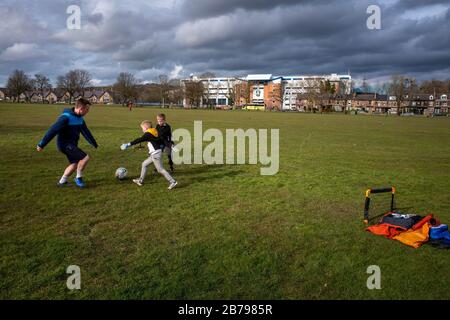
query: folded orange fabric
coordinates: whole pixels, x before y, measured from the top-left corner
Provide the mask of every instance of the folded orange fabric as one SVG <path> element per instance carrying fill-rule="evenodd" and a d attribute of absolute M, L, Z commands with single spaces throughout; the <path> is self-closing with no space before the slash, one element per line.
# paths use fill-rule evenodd
<path fill-rule="evenodd" d="M 411 229 L 407 231 L 403 232 L 398 235 L 394 236 L 393 239 L 397 240 L 407 245 L 415 248 L 419 248 L 422 244 L 428 241 L 429 236 L 429 232 L 431 224 L 429 222 L 425 222 L 421 227 L 416 227 L 416 229 Z"/>
<path fill-rule="evenodd" d="M 366 228 L 366 231 L 368 231 L 376 235 L 385 236 L 383 237 L 390 238 L 390 239 L 399 234 L 403 232 L 406 232 L 406 229 L 402 227 L 386 223 L 382 223 L 382 224 L 373 225 Z"/>

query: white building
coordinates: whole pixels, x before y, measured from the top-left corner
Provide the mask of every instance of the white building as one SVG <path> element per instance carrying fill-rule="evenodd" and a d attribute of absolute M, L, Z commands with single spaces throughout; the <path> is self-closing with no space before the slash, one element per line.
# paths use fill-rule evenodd
<path fill-rule="evenodd" d="M 232 91 L 235 85 L 242 80 L 237 78 L 231 77 L 204 78 L 199 78 L 195 76 L 191 76 L 190 78 L 182 80 L 182 84 L 187 81 L 198 81 L 202 82 L 204 90 L 203 98 L 201 102 L 201 107 L 212 106 L 227 106 L 232 104 L 231 98 L 232 96 Z M 186 106 L 187 102 L 185 98 L 182 103 Z"/>
<path fill-rule="evenodd" d="M 251 104 L 264 104 L 265 100 L 265 91 L 268 83 L 277 84 L 282 84 L 282 109 L 289 110 L 295 108 L 297 95 L 306 92 L 311 87 L 316 87 L 320 81 L 329 81 L 343 94 L 351 94 L 351 76 L 334 74 L 326 75 L 308 75 L 286 76 L 274 76 L 271 74 L 250 74 L 243 78 L 229 77 L 207 78 L 199 78 L 191 75 L 191 77 L 182 81 L 182 83 L 188 81 L 202 81 L 204 89 L 204 95 L 201 106 L 211 105 L 216 106 L 228 106 L 232 104 L 231 98 L 236 84 L 243 82 L 251 83 Z M 184 106 L 188 103 L 184 99 Z"/>
<path fill-rule="evenodd" d="M 203 104 L 218 106 L 226 106 L 230 105 L 231 93 L 235 85 L 239 80 L 235 78 L 227 78 L 223 77 L 221 78 L 217 78 L 199 79 L 202 83 L 205 91 L 204 95 Z"/>
<path fill-rule="evenodd" d="M 321 81 L 330 81 L 330 83 L 335 85 L 336 89 L 343 94 L 351 94 L 351 75 L 344 75 L 332 74 L 330 75 L 308 75 L 286 76 L 282 76 L 283 90 L 283 109 L 288 110 L 292 109 L 296 107 L 296 99 L 298 94 L 302 94 L 307 92 L 311 87 L 317 87 L 317 83 Z"/>

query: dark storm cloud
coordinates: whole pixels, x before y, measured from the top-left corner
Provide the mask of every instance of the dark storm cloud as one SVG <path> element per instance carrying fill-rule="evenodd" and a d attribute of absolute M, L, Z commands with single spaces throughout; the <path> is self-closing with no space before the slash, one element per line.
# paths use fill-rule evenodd
<path fill-rule="evenodd" d="M 394 6 L 394 8 L 399 9 L 412 9 L 420 7 L 425 7 L 435 5 L 447 5 L 448 7 L 448 0 L 409 0 L 405 1 L 397 1 Z"/>
<path fill-rule="evenodd" d="M 42 71 L 52 78 L 73 68 L 89 69 L 98 83 L 112 83 L 120 71 L 134 72 L 138 78 L 147 81 L 155 80 L 159 74 L 164 73 L 179 77 L 211 70 L 218 75 L 244 75 L 248 73 L 298 74 L 313 73 L 341 73 L 350 70 L 354 77 L 380 78 L 399 73 L 410 74 L 422 79 L 437 77 L 450 77 L 450 65 L 448 61 L 450 54 L 450 11 L 448 1 L 408 1 L 380 0 L 382 30 L 369 30 L 366 25 L 368 7 L 372 1 L 302 1 L 286 0 L 274 1 L 200 0 L 172 1 L 162 0 L 125 2 L 108 0 L 76 1 L 82 9 L 82 30 L 68 30 L 65 26 L 67 6 L 73 1 L 32 1 L 20 1 L 4 0 L 0 6 L 0 19 L 4 22 L 0 27 L 0 85 L 4 84 L 9 73 L 17 67 L 31 74 Z"/>
<path fill-rule="evenodd" d="M 280 0 L 276 1 L 258 0 L 230 0 L 226 1 L 218 0 L 220 1 L 202 0 L 192 0 L 183 2 L 182 10 L 189 18 L 203 18 L 218 15 L 224 15 L 239 9 L 243 9 L 248 11 L 263 10 L 271 9 L 282 6 L 289 6 L 301 4 L 326 2 L 322 0 Z"/>

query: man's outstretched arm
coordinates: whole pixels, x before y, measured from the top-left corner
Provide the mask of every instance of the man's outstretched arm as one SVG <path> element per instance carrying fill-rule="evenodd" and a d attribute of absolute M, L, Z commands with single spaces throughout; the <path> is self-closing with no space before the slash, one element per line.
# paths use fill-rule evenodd
<path fill-rule="evenodd" d="M 66 126 L 68 122 L 68 118 L 66 116 L 62 115 L 58 118 L 58 119 L 49 129 L 43 138 L 38 144 L 38 148 L 43 149 L 58 133 L 62 128 Z"/>
<path fill-rule="evenodd" d="M 87 126 L 85 122 L 84 121 L 81 130 L 81 132 L 84 137 L 88 142 L 91 145 L 95 148 L 99 147 L 95 139 L 90 131 Z"/>

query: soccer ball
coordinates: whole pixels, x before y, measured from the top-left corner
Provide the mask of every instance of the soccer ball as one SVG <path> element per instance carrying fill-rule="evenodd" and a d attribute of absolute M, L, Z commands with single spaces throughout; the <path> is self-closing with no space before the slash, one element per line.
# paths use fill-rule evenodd
<path fill-rule="evenodd" d="M 127 169 L 122 167 L 121 167 L 117 169 L 115 173 L 115 177 L 120 180 L 122 180 L 126 178 L 127 174 Z"/>

